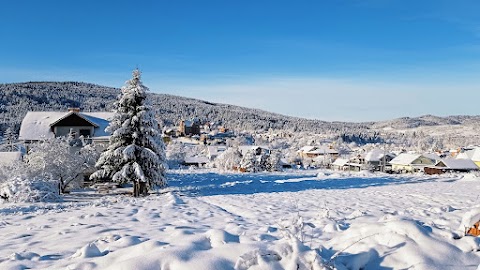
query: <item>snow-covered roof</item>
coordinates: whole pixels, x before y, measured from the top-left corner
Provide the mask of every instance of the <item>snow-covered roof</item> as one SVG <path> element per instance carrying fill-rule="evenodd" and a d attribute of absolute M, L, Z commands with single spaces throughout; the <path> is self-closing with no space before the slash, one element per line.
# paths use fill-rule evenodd
<path fill-rule="evenodd" d="M 374 149 L 370 151 L 365 155 L 365 161 L 372 162 L 381 161 L 379 160 L 383 159 L 384 155 L 389 156 L 393 158 L 394 156 L 393 154 L 389 153 L 384 150 L 380 149 Z"/>
<path fill-rule="evenodd" d="M 463 155 L 461 156 L 463 159 L 465 155 L 470 159 L 474 161 L 480 161 L 480 148 L 476 147 L 477 148 L 470 149 L 463 152 L 458 155 Z"/>
<path fill-rule="evenodd" d="M 37 140 L 49 138 L 53 138 L 54 134 L 51 129 L 51 125 L 72 114 L 72 112 L 27 112 L 27 113 L 22 122 L 19 134 L 19 140 Z M 108 125 L 110 120 L 113 116 L 113 112 L 79 112 L 78 115 L 90 122 L 94 123 L 98 127 L 95 127 L 94 134 L 92 137 L 109 136 L 105 129 Z"/>
<path fill-rule="evenodd" d="M 434 153 L 425 153 L 427 154 L 423 154 L 423 156 L 428 158 L 434 161 L 438 161 L 440 160 L 440 156 L 438 154 Z"/>
<path fill-rule="evenodd" d="M 216 145 L 212 146 L 207 146 L 207 149 L 209 156 L 214 157 L 212 156 L 217 156 L 227 150 L 227 146 L 221 145 Z"/>
<path fill-rule="evenodd" d="M 301 148 L 296 152 L 308 152 L 316 148 L 314 147 L 316 146 L 305 146 Z"/>
<path fill-rule="evenodd" d="M 449 158 L 445 158 L 438 162 L 436 166 L 437 166 L 441 163 L 443 163 L 447 168 L 455 170 L 462 170 L 466 169 L 471 170 L 476 170 L 479 168 L 478 167 L 472 160 L 468 159 L 459 159 Z"/>
<path fill-rule="evenodd" d="M 205 164 L 209 162 L 209 161 L 208 157 L 204 156 L 197 156 L 191 157 L 193 156 L 189 156 L 185 157 L 184 163 L 189 164 Z"/>
<path fill-rule="evenodd" d="M 20 152 L 0 152 L 0 165 L 10 165 L 15 161 L 23 160 L 22 159 L 22 153 Z"/>
<path fill-rule="evenodd" d="M 455 156 L 455 158 L 460 159 L 471 159 L 466 152 L 463 152 L 459 153 L 459 154 Z"/>
<path fill-rule="evenodd" d="M 343 167 L 343 166 L 347 165 L 349 161 L 348 159 L 338 158 L 332 163 L 332 165 L 337 166 Z"/>
<path fill-rule="evenodd" d="M 268 150 L 270 149 L 266 146 L 260 146 L 248 145 L 238 146 L 240 152 L 241 152 L 242 156 L 243 155 L 247 152 L 251 150 L 255 150 L 259 148 L 265 149 Z"/>
<path fill-rule="evenodd" d="M 316 148 L 312 150 L 307 152 L 307 153 L 312 154 L 338 154 L 338 151 L 335 150 L 328 147 L 322 146 L 318 147 L 314 147 Z"/>
<path fill-rule="evenodd" d="M 298 151 L 296 151 L 300 153 L 311 154 L 338 154 L 338 151 L 329 147 L 325 146 L 304 146 Z"/>
<path fill-rule="evenodd" d="M 404 165 L 408 165 L 412 164 L 415 160 L 421 157 L 423 155 L 418 154 L 402 153 L 390 161 L 390 164 Z"/>

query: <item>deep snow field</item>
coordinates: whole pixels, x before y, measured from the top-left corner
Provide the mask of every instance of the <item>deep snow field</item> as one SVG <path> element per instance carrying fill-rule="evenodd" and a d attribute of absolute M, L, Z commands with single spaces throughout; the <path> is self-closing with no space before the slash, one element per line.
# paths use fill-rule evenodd
<path fill-rule="evenodd" d="M 472 175 L 427 176 L 423 175 L 391 175 L 360 173 L 336 173 L 325 171 L 295 171 L 273 174 L 221 174 L 202 170 L 192 171 L 170 171 L 168 190 L 137 199 L 123 195 L 101 194 L 83 191 L 70 194 L 63 203 L 31 204 L 0 204 L 0 269 L 163 269 L 167 270 L 200 269 L 468 269 L 476 269 L 480 262 L 478 238 L 463 235 L 462 218 L 478 212 L 480 179 Z"/>

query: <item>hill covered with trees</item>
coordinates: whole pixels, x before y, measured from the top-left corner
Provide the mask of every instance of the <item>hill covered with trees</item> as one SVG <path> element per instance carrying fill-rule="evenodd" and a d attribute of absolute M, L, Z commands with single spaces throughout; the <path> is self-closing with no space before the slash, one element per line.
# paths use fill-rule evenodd
<path fill-rule="evenodd" d="M 271 128 L 278 130 L 303 131 L 314 132 L 339 131 L 346 128 L 357 128 L 368 129 L 369 123 L 365 124 L 333 122 L 329 122 L 292 117 L 259 110 L 224 104 L 220 104 L 194 99 L 165 94 L 150 93 L 153 106 L 165 126 L 175 125 L 179 120 L 194 117 L 205 120 L 217 122 L 229 128 L 240 130 L 267 130 Z M 28 82 L 22 83 L 0 84 L 0 127 L 2 131 L 11 125 L 17 131 L 27 111 L 63 111 L 70 107 L 77 107 L 84 111 L 109 111 L 121 89 L 80 82 Z"/>
<path fill-rule="evenodd" d="M 451 141 L 457 138 L 467 137 L 469 142 L 477 142 L 477 131 L 480 127 L 480 116 L 455 116 L 441 117 L 430 115 L 415 117 L 406 117 L 385 121 L 357 123 L 331 122 L 292 117 L 260 110 L 225 104 L 216 103 L 178 96 L 150 92 L 153 108 L 164 126 L 174 126 L 182 119 L 188 119 L 194 117 L 207 121 L 214 122 L 235 130 L 245 130 L 266 131 L 270 129 L 333 135 L 348 141 L 362 143 L 405 140 L 405 136 L 410 137 L 414 140 L 420 136 L 427 137 L 437 132 L 436 136 Z M 110 111 L 113 104 L 121 89 L 80 82 L 28 82 L 20 83 L 0 84 L 0 136 L 8 127 L 17 132 L 27 111 L 65 111 L 70 107 L 77 107 L 84 111 Z M 473 134 L 466 137 L 465 132 Z"/>

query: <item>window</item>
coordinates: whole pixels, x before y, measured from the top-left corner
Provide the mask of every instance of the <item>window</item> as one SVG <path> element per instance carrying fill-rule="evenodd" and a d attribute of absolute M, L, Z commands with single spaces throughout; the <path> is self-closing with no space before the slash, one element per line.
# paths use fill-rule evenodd
<path fill-rule="evenodd" d="M 80 136 L 86 137 L 90 137 L 91 136 L 90 131 L 89 129 L 80 129 L 79 134 L 80 132 Z"/>

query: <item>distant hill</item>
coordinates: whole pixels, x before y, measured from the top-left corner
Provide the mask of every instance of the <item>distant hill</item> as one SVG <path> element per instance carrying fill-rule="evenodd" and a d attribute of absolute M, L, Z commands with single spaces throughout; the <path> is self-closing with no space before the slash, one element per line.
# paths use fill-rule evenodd
<path fill-rule="evenodd" d="M 386 121 L 382 121 L 373 123 L 370 127 L 372 129 L 382 129 L 386 128 L 399 129 L 409 129 L 413 128 L 430 126 L 461 125 L 476 125 L 480 124 L 480 116 L 452 116 L 442 117 L 431 115 L 426 115 L 418 117 L 405 117 Z"/>
<path fill-rule="evenodd" d="M 153 106 L 165 126 L 175 125 L 179 120 L 195 117 L 205 120 L 217 122 L 235 130 L 281 130 L 336 134 L 351 133 L 373 133 L 378 130 L 393 129 L 407 129 L 427 126 L 460 125 L 473 125 L 478 126 L 480 122 L 480 116 L 458 116 L 440 117 L 428 115 L 413 118 L 407 117 L 387 121 L 358 123 L 330 122 L 292 117 L 260 110 L 231 105 L 215 103 L 189 98 L 164 94 L 150 93 Z M 109 111 L 121 89 L 80 82 L 27 82 L 19 83 L 0 84 L 0 135 L 9 126 L 19 129 L 21 122 L 27 111 L 66 111 L 68 107 L 78 107 L 85 111 Z"/>

